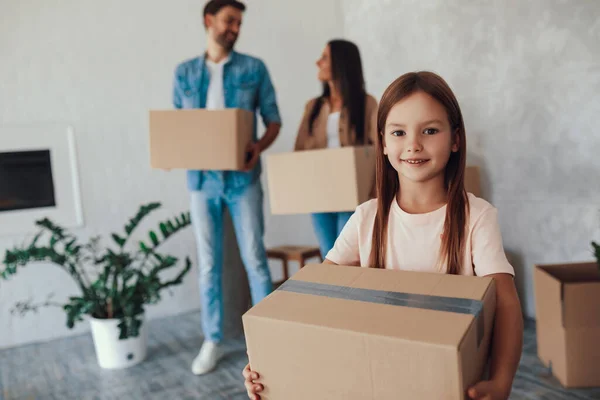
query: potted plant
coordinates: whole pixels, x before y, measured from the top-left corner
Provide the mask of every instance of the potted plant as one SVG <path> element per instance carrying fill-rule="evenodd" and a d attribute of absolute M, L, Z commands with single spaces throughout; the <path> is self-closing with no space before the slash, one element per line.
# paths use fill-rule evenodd
<path fill-rule="evenodd" d="M 60 306 L 66 313 L 66 326 L 71 329 L 76 323 L 84 320 L 84 316 L 89 316 L 98 364 L 103 368 L 113 369 L 129 367 L 142 361 L 146 354 L 146 331 L 144 323 L 144 306 L 158 302 L 163 289 L 179 284 L 191 268 L 191 260 L 186 256 L 184 267 L 173 279 L 164 281 L 159 274 L 177 266 L 179 259 L 173 256 L 159 253 L 158 248 L 168 238 L 190 225 L 189 212 L 159 223 L 159 234 L 151 230 L 148 234 L 149 242 L 139 241 L 132 251 L 126 250 L 126 244 L 131 240 L 133 231 L 147 215 L 160 207 L 160 202 L 142 205 L 134 217 L 130 219 L 124 229 L 124 234 L 112 233 L 111 237 L 114 245 L 101 248 L 99 236 L 93 237 L 83 244 L 72 234 L 48 219 L 42 219 L 35 223 L 40 230 L 29 243 L 6 251 L 0 276 L 7 279 L 29 263 L 40 261 L 50 262 L 66 271 L 76 283 L 81 293 L 77 296 L 71 296 L 64 305 L 47 299 L 44 303 L 35 304 L 30 301 L 19 301 L 11 312 L 22 315 L 45 306 Z"/>

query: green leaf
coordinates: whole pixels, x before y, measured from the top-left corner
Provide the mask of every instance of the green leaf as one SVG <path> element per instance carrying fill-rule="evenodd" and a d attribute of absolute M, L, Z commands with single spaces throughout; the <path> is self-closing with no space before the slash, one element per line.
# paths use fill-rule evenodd
<path fill-rule="evenodd" d="M 118 246 L 122 248 L 124 245 L 126 241 L 126 239 L 122 237 L 115 233 L 111 233 L 113 234 L 111 235 L 113 239 Z"/>
<path fill-rule="evenodd" d="M 139 242 L 139 243 L 141 251 L 146 254 L 148 254 L 150 251 L 146 244 L 142 241 Z"/>
<path fill-rule="evenodd" d="M 142 205 L 135 216 L 131 218 L 129 222 L 125 227 L 125 232 L 129 237 L 133 231 L 145 217 L 153 211 L 161 207 L 161 203 L 157 202 L 153 202 L 155 203 L 150 203 L 146 205 Z"/>
<path fill-rule="evenodd" d="M 76 239 L 73 239 L 69 241 L 65 246 L 65 250 L 69 251 L 71 250 L 73 245 L 76 241 Z"/>
<path fill-rule="evenodd" d="M 43 233 L 43 231 L 39 231 L 35 236 L 29 246 L 29 248 L 31 248 L 35 247 L 38 241 L 42 235 Z"/>
<path fill-rule="evenodd" d="M 163 241 L 167 239 L 183 228 L 187 227 L 190 223 L 185 221 L 186 216 L 185 212 L 181 214 L 182 223 L 175 226 L 171 220 L 167 220 L 159 223 L 159 228 L 162 234 L 162 239 Z M 149 250 L 150 251 L 155 249 L 159 246 L 160 242 L 154 231 L 150 231 L 149 236 L 151 240 L 154 248 Z"/>
<path fill-rule="evenodd" d="M 159 228 L 164 238 L 167 238 L 169 236 L 169 232 L 165 223 L 160 223 L 159 226 Z"/>
<path fill-rule="evenodd" d="M 161 289 L 176 285 L 181 284 L 183 280 L 183 277 L 191 270 L 192 264 L 192 263 L 189 257 L 186 257 L 185 263 L 185 267 L 183 269 L 173 280 L 169 281 L 166 282 L 161 285 Z"/>
<path fill-rule="evenodd" d="M 154 246 L 157 246 L 159 243 L 156 233 L 154 231 L 150 231 L 149 234 L 149 236 Z"/>
<path fill-rule="evenodd" d="M 47 218 L 44 219 L 36 221 L 36 226 L 40 227 L 46 230 L 51 232 L 56 237 L 57 241 L 65 239 L 72 236 L 64 234 L 65 229 L 55 224 Z"/>
<path fill-rule="evenodd" d="M 161 256 L 160 262 L 153 267 L 149 273 L 150 278 L 151 277 L 155 277 L 163 270 L 173 267 L 177 263 L 178 259 L 175 257 L 169 255 L 163 258 Z"/>
<path fill-rule="evenodd" d="M 69 297 L 69 303 L 63 306 L 67 314 L 67 327 L 70 329 L 74 327 L 75 323 L 83 321 L 83 315 L 89 314 L 94 304 L 87 299 L 82 297 Z"/>

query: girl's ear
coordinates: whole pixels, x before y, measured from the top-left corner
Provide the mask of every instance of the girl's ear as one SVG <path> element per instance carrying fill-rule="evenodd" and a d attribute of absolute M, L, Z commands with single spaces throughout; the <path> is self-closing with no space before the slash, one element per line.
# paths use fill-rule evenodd
<path fill-rule="evenodd" d="M 459 129 L 456 129 L 453 135 L 451 151 L 454 152 L 458 152 L 460 147 L 460 142 Z"/>

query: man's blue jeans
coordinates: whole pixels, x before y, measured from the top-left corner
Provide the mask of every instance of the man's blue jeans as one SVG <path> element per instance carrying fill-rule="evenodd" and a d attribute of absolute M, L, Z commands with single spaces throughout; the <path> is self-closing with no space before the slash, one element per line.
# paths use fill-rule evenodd
<path fill-rule="evenodd" d="M 236 188 L 228 188 L 223 185 L 211 185 L 206 181 L 201 190 L 191 192 L 191 218 L 197 245 L 199 268 L 199 283 L 200 287 L 202 327 L 206 340 L 219 343 L 223 338 L 223 295 L 222 290 L 223 246 L 223 210 L 227 207 L 232 219 L 241 257 L 247 272 L 253 304 L 258 303 L 272 291 L 272 282 L 263 239 L 264 233 L 263 196 L 261 182 L 257 179 L 253 184 Z"/>

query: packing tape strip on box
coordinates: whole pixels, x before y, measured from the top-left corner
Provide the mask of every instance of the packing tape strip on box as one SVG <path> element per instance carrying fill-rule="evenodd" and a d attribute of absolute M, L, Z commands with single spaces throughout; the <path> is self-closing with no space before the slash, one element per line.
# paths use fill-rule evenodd
<path fill-rule="evenodd" d="M 479 346 L 483 338 L 484 332 L 483 302 L 479 300 L 429 295 L 358 288 L 295 280 L 287 280 L 276 290 L 348 300 L 353 300 L 373 303 L 433 310 L 438 311 L 473 315 L 476 320 L 477 332 L 477 345 Z"/>

